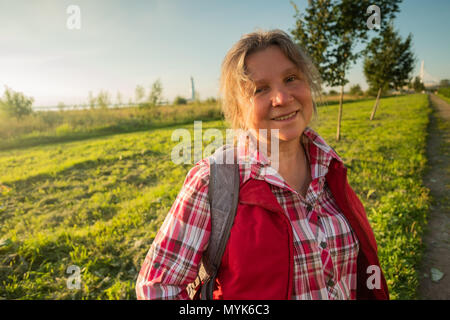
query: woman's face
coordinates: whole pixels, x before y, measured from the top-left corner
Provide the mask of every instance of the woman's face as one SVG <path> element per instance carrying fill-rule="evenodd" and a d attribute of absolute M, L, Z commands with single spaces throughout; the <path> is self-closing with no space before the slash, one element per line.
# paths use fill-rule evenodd
<path fill-rule="evenodd" d="M 313 106 L 310 89 L 307 80 L 301 72 L 293 62 L 285 56 L 278 46 L 271 46 L 263 50 L 250 54 L 246 59 L 246 66 L 249 72 L 251 78 L 255 84 L 255 92 L 250 94 L 247 122 L 251 130 L 267 129 L 270 138 L 270 129 L 279 129 L 279 136 L 280 142 L 284 141 L 288 141 L 299 138 L 310 121 L 312 116 Z"/>

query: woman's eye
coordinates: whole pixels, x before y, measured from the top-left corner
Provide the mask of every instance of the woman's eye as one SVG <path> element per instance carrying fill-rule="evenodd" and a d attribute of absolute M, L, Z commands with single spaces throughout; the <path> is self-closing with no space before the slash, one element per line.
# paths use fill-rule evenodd
<path fill-rule="evenodd" d="M 291 76 L 289 76 L 286 80 L 289 82 L 293 81 L 297 79 L 297 76 L 293 75 Z"/>
<path fill-rule="evenodd" d="M 255 94 L 262 92 L 264 89 L 264 87 L 260 88 L 255 89 Z"/>

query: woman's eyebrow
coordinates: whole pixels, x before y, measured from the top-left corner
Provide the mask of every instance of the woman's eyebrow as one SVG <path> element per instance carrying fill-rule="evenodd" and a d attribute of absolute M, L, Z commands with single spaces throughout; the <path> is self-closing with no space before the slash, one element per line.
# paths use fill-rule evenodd
<path fill-rule="evenodd" d="M 286 74 L 293 73 L 298 73 L 299 71 L 300 70 L 296 67 L 290 67 L 281 72 L 281 75 L 285 76 Z M 266 82 L 266 79 L 263 78 L 261 79 L 254 80 L 254 83 L 257 84 L 263 83 Z"/>

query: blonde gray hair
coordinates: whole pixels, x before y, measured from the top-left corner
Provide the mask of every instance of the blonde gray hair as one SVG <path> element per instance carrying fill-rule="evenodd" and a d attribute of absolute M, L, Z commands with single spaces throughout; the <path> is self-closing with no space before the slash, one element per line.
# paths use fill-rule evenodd
<path fill-rule="evenodd" d="M 233 129 L 247 129 L 244 113 L 246 100 L 248 101 L 250 92 L 254 89 L 254 84 L 248 74 L 245 63 L 246 57 L 253 53 L 267 48 L 274 45 L 278 46 L 288 59 L 292 61 L 304 75 L 309 85 L 313 99 L 314 116 L 317 116 L 317 109 L 315 100 L 321 97 L 321 80 L 319 74 L 312 61 L 302 48 L 293 42 L 289 36 L 284 31 L 277 29 L 266 31 L 260 30 L 250 33 L 244 34 L 238 42 L 233 45 L 226 55 L 222 63 L 220 83 L 220 90 L 222 97 L 221 102 L 222 108 L 225 118 L 231 125 Z"/>

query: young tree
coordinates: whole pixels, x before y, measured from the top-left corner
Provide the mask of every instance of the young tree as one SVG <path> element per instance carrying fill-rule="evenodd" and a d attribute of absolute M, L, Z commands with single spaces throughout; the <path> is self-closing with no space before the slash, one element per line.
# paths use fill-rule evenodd
<path fill-rule="evenodd" d="M 0 100 L 0 110 L 4 112 L 7 116 L 14 117 L 20 119 L 25 116 L 33 113 L 32 107 L 33 101 L 34 103 L 34 98 L 30 97 L 26 97 L 22 92 L 16 92 L 9 88 L 5 87 L 4 97 Z"/>
<path fill-rule="evenodd" d="M 135 94 L 136 104 L 139 104 L 145 96 L 145 90 L 143 86 L 139 85 L 137 85 L 135 90 Z"/>
<path fill-rule="evenodd" d="M 374 118 L 382 92 L 388 88 L 400 89 L 410 81 L 410 73 L 413 71 L 415 59 L 411 46 L 412 42 L 412 36 L 410 33 L 404 42 L 394 29 L 391 23 L 381 32 L 380 37 L 373 38 L 366 48 L 364 52 L 365 57 L 364 62 L 363 69 L 367 82 L 371 88 L 378 90 L 377 97 L 370 117 L 370 121 Z"/>
<path fill-rule="evenodd" d="M 291 33 L 298 44 L 306 49 L 308 53 L 315 62 L 323 80 L 331 87 L 341 86 L 336 139 L 340 140 L 340 128 L 342 113 L 344 86 L 349 81 L 346 77 L 349 68 L 361 56 L 361 52 L 354 52 L 354 48 L 358 42 L 363 42 L 367 40 L 369 30 L 366 23 L 367 18 L 366 13 L 368 7 L 372 4 L 370 0 L 309 0 L 306 14 L 301 14 L 295 4 L 291 2 L 295 9 L 296 27 Z M 383 14 L 379 17 L 381 28 L 383 28 L 384 22 L 394 17 L 402 0 L 380 0 L 376 3 L 383 10 Z"/>
<path fill-rule="evenodd" d="M 110 100 L 109 93 L 106 91 L 101 90 L 98 95 L 97 98 L 97 103 L 100 108 L 105 109 L 109 106 L 111 102 Z"/>
<path fill-rule="evenodd" d="M 88 96 L 88 104 L 90 108 L 90 109 L 94 109 L 96 105 L 97 98 L 93 95 L 92 91 L 89 91 Z"/>
<path fill-rule="evenodd" d="M 162 85 L 160 80 L 158 78 L 152 85 L 150 94 L 148 98 L 148 102 L 150 106 L 155 106 L 161 102 L 162 100 L 162 89 L 163 91 Z"/>
<path fill-rule="evenodd" d="M 421 92 L 426 89 L 420 78 L 416 76 L 412 84 L 412 86 L 416 93 L 417 92 Z"/>
<path fill-rule="evenodd" d="M 363 94 L 363 92 L 359 84 L 357 84 L 351 87 L 349 92 L 351 95 L 355 95 L 358 96 Z"/>
<path fill-rule="evenodd" d="M 121 95 L 120 91 L 117 91 L 116 100 L 117 106 L 119 107 L 123 105 L 122 93 Z"/>

